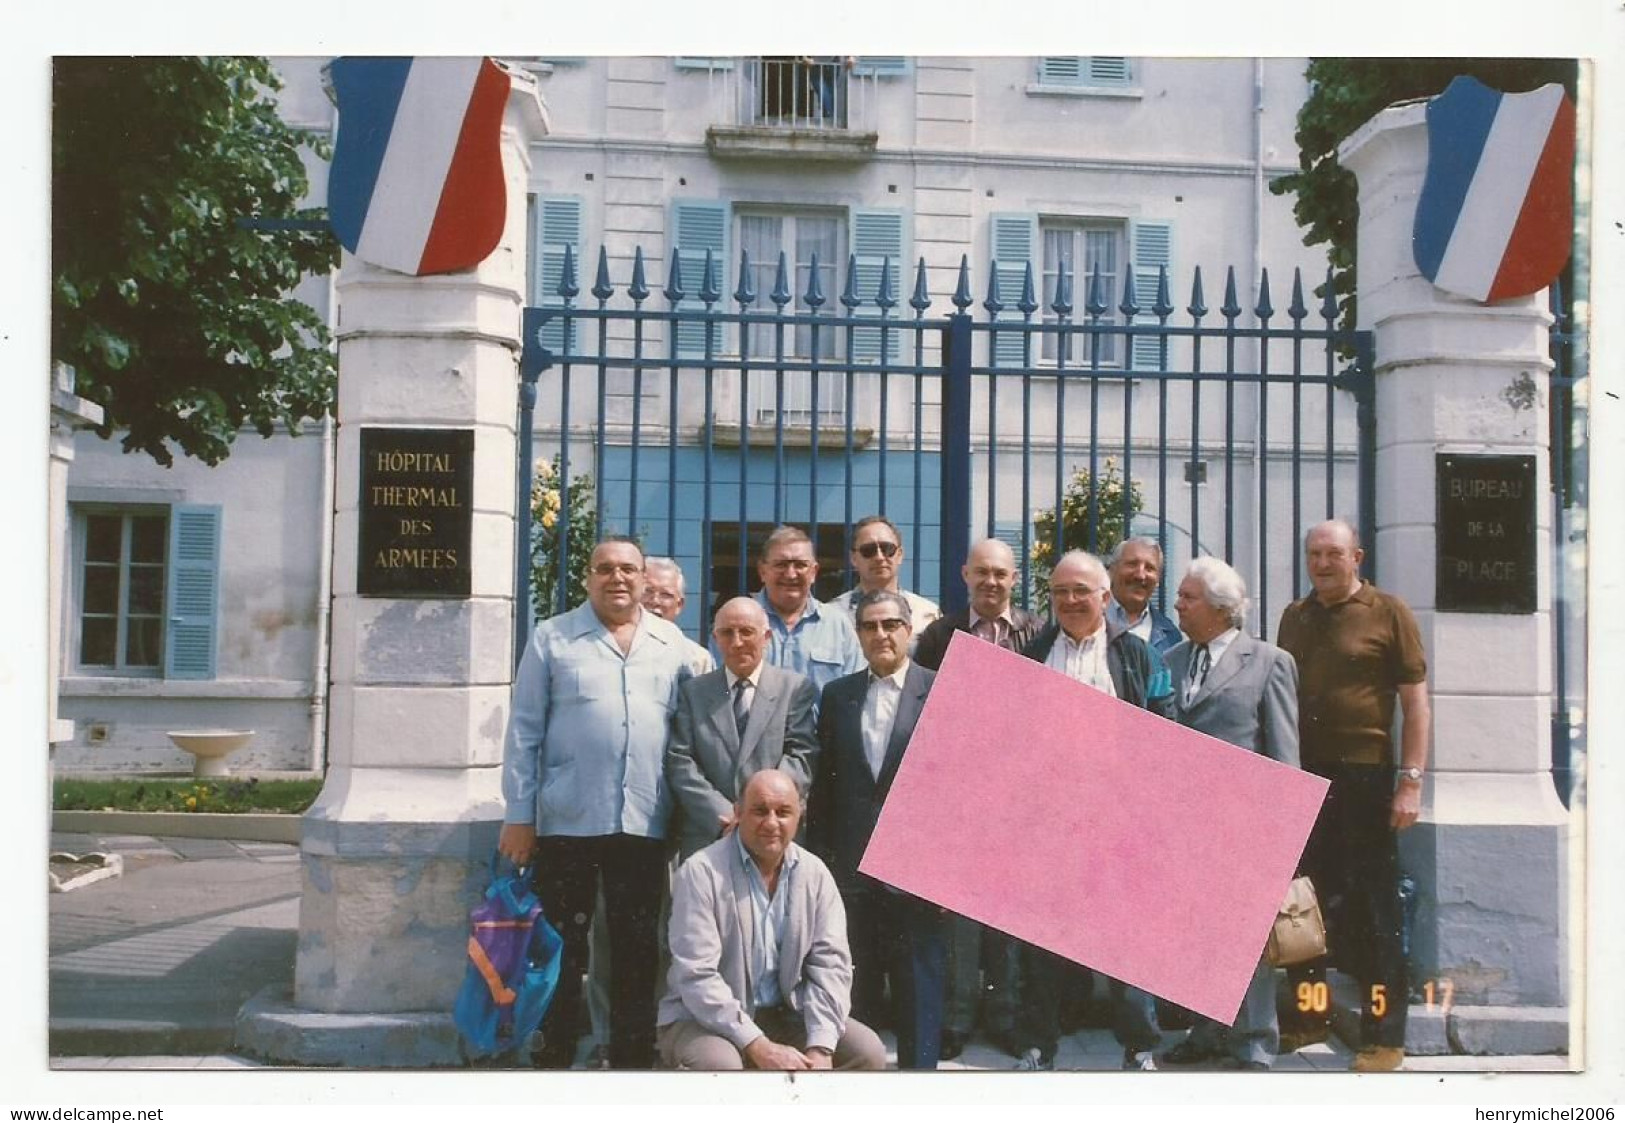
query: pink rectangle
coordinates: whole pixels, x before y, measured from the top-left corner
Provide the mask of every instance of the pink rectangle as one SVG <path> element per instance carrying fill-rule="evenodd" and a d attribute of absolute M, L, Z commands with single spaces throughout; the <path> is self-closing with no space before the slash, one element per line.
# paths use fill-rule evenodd
<path fill-rule="evenodd" d="M 873 877 L 1221 1021 L 1232 1023 L 1327 789 L 1326 780 L 1193 731 L 1085 686 L 1024 657 L 963 635 L 954 636 L 859 868 Z"/>

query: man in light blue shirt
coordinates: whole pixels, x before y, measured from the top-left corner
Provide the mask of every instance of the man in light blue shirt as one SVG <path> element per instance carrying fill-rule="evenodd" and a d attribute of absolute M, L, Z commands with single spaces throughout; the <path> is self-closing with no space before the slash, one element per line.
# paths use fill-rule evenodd
<path fill-rule="evenodd" d="M 768 615 L 770 630 L 767 663 L 808 677 L 819 691 L 833 679 L 861 670 L 866 664 L 849 614 L 820 603 L 810 595 L 819 570 L 813 546 L 806 533 L 795 527 L 781 525 L 764 543 L 757 566 L 762 588 L 756 598 Z"/>
<path fill-rule="evenodd" d="M 569 1068 L 575 1052 L 581 975 L 586 963 L 588 924 L 601 875 L 610 943 L 610 1064 L 616 1068 L 649 1068 L 654 1058 L 654 997 L 658 968 L 657 924 L 666 870 L 664 839 L 671 799 L 663 780 L 663 760 L 678 688 L 691 674 L 680 629 L 641 607 L 644 556 L 631 539 L 606 538 L 595 547 L 588 566 L 588 603 L 537 625 L 517 671 L 503 764 L 504 823 L 498 849 L 518 864 L 536 864 L 536 889 L 546 914 L 564 936 L 563 964 L 557 993 L 542 1024 L 543 1044 L 533 1057 L 538 1067 Z"/>

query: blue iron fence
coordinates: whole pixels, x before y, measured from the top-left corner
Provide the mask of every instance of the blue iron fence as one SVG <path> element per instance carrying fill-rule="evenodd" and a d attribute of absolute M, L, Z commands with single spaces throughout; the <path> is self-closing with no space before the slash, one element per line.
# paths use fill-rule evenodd
<path fill-rule="evenodd" d="M 824 595 L 850 586 L 849 527 L 864 514 L 883 513 L 899 525 L 905 540 L 904 584 L 954 609 L 966 601 L 959 570 L 973 537 L 995 535 L 1009 541 L 1024 570 L 1020 598 L 1031 596 L 1037 513 L 1053 510 L 1057 539 L 1066 533 L 1065 495 L 1080 468 L 1096 481 L 1114 472 L 1126 480 L 1117 521 L 1162 542 L 1171 577 L 1187 557 L 1208 552 L 1228 558 L 1250 579 L 1257 632 L 1273 631 L 1273 615 L 1304 590 L 1299 547 L 1305 525 L 1333 515 L 1356 516 L 1369 540 L 1372 530 L 1373 408 L 1370 335 L 1338 330 L 1330 294 L 1312 309 L 1296 270 L 1285 312 L 1275 309 L 1266 270 L 1244 308 L 1232 268 L 1218 309 L 1208 309 L 1198 268 L 1183 309 L 1175 310 L 1165 268 L 1153 279 L 1126 271 L 1121 293 L 1107 293 L 1097 270 L 1078 310 L 1067 270 L 1045 279 L 1042 304 L 1030 263 L 1020 275 L 991 264 L 978 319 L 968 260 L 938 274 L 954 281 L 944 308 L 930 292 L 931 271 L 921 258 L 904 301 L 891 261 L 849 258 L 837 297 L 829 266 L 790 269 L 781 253 L 769 292 L 755 291 L 757 271 L 744 253 L 726 301 L 720 261 L 672 256 L 657 307 L 641 249 L 634 251 L 624 288 L 612 283 L 609 253 L 599 250 L 594 283 L 583 298 L 568 249 L 543 306 L 525 309 L 521 404 L 521 543 L 530 542 L 528 491 L 532 458 L 559 455 L 563 487 L 583 471 L 594 475 L 597 530 L 638 534 L 649 551 L 682 561 L 691 587 L 685 627 L 704 636 L 716 603 L 750 588 L 752 552 L 773 525 L 790 521 L 807 528 L 825 565 Z M 1083 542 L 1094 549 L 1107 522 L 1096 492 L 1083 513 Z M 567 518 L 552 528 L 558 557 L 567 555 Z M 545 614 L 565 606 L 563 572 Z M 520 547 L 522 589 L 529 554 Z M 1020 280 L 1013 300 L 1001 288 Z"/>

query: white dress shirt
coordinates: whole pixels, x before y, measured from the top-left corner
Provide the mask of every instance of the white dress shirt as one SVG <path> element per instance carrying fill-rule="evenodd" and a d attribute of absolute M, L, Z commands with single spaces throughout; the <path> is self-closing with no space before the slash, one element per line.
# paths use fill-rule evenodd
<path fill-rule="evenodd" d="M 1093 634 L 1075 642 L 1064 630 L 1060 630 L 1046 660 L 1047 666 L 1113 697 L 1117 696 L 1114 684 L 1110 676 L 1107 656 L 1108 636 L 1104 621 Z"/>
<path fill-rule="evenodd" d="M 865 755 L 873 775 L 877 780 L 884 763 L 887 748 L 894 725 L 904 679 L 909 664 L 906 658 L 897 671 L 890 675 L 882 677 L 870 672 L 862 713 L 861 728 Z"/>

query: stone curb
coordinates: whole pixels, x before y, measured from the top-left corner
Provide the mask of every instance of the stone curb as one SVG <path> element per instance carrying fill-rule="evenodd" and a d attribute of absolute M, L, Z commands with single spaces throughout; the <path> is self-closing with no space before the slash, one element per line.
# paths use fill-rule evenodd
<path fill-rule="evenodd" d="M 106 835 L 110 834 L 214 839 L 299 845 L 303 816 L 293 814 L 255 813 L 233 814 L 223 813 L 93 811 L 59 811 L 52 812 L 51 829 L 56 832 Z"/>
<path fill-rule="evenodd" d="M 48 1048 L 51 1056 L 167 1056 L 212 1055 L 229 1052 L 233 1044 L 234 1027 L 231 1021 L 222 1020 L 216 1023 L 184 1025 L 176 1022 L 51 1018 L 48 1029 Z"/>
<path fill-rule="evenodd" d="M 261 990 L 246 1002 L 237 1014 L 233 1052 L 272 1064 L 301 1066 L 386 1069 L 469 1068 L 450 1012 L 419 1012 L 356 1014 L 319 1012 L 293 1007 L 290 987 L 274 984 Z"/>

